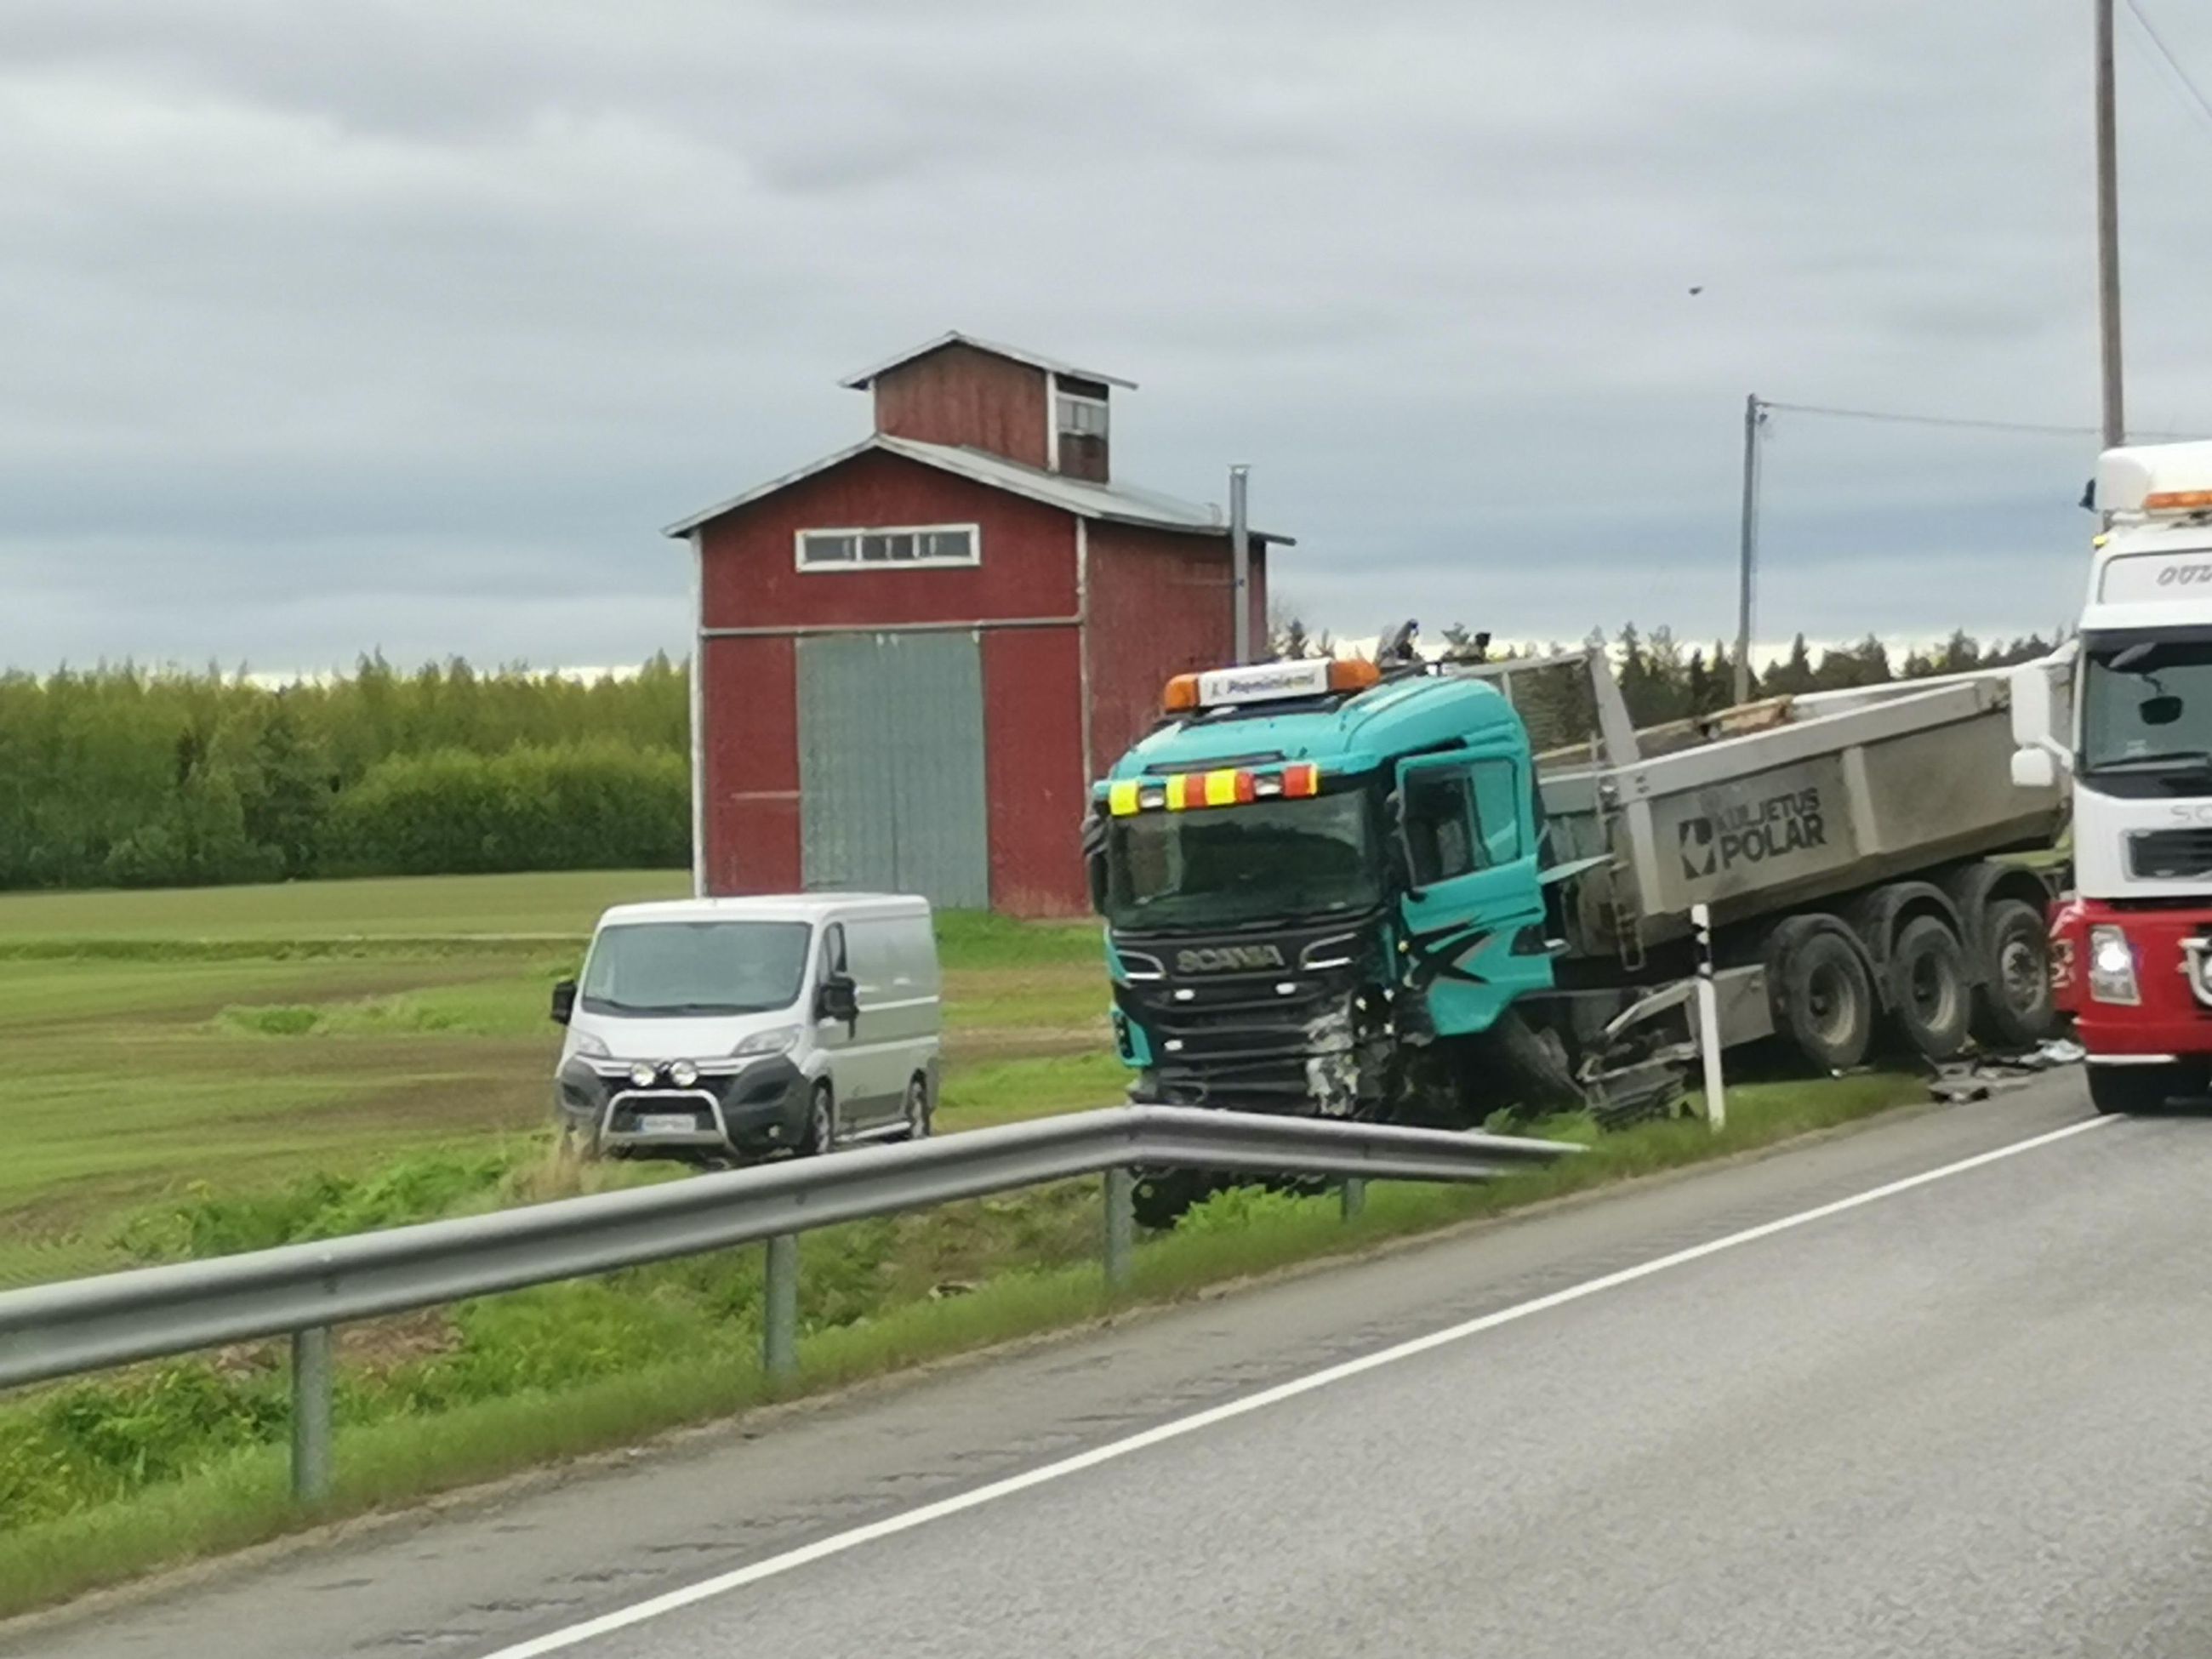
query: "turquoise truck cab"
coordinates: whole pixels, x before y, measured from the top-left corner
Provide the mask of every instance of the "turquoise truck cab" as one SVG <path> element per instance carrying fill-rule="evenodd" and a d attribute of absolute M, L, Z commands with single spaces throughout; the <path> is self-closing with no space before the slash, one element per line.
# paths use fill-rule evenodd
<path fill-rule="evenodd" d="M 1553 985 L 1533 756 L 1523 725 L 1503 695 L 1475 679 L 1433 675 L 1415 664 L 1389 674 L 1364 661 L 1269 664 L 1180 677 L 1168 687 L 1167 717 L 1096 785 L 1085 836 L 1094 902 L 1107 921 L 1115 1035 L 1139 1101 L 1414 1121 L 1462 1122 L 1480 1115 L 1475 1096 L 1457 1083 L 1514 1000 Z"/>

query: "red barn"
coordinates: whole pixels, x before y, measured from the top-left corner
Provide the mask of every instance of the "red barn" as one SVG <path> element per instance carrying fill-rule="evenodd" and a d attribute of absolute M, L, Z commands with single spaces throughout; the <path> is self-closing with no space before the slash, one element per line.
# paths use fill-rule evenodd
<path fill-rule="evenodd" d="M 1078 838 L 1089 782 L 1153 721 L 1163 684 L 1174 674 L 1233 659 L 1231 544 L 1225 514 L 1117 482 L 1110 469 L 1110 398 L 1126 380 L 952 332 L 845 381 L 873 395 L 874 432 L 863 441 L 669 526 L 693 544 L 698 574 L 693 722 L 696 879 L 702 893 L 722 895 L 843 887 L 919 892 L 943 905 L 1036 915 L 1081 912 L 1087 905 Z M 1251 533 L 1250 637 L 1264 640 L 1266 544 L 1288 538 Z"/>

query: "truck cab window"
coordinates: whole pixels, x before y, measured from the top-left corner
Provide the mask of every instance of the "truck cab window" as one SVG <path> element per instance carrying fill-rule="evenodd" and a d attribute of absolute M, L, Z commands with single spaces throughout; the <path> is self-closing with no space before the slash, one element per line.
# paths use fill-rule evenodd
<path fill-rule="evenodd" d="M 1498 757 L 1477 760 L 1471 768 L 1474 795 L 1476 824 L 1481 849 L 1481 861 L 1486 867 L 1509 863 L 1522 856 L 1519 811 L 1522 789 L 1517 769 L 1511 761 Z"/>
<path fill-rule="evenodd" d="M 1425 886 L 1472 872 L 1478 866 L 1469 776 L 1464 769 L 1432 768 L 1410 773 L 1404 784 L 1403 823 L 1411 856 L 1411 872 L 1415 884 Z"/>

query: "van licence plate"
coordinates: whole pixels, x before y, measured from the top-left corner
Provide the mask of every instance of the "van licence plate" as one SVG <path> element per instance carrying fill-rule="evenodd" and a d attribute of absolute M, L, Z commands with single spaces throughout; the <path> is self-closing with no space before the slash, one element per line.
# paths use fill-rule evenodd
<path fill-rule="evenodd" d="M 696 1131 L 698 1126 L 696 1115 L 687 1113 L 641 1115 L 637 1121 L 639 1132 L 648 1134 L 666 1133 L 689 1133 Z"/>

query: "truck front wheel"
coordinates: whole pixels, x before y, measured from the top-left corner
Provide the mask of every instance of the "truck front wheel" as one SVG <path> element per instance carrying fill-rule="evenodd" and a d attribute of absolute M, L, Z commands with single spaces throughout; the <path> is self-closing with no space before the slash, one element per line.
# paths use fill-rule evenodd
<path fill-rule="evenodd" d="M 1795 918 L 1776 943 L 1780 946 L 1774 997 L 1777 1022 L 1783 1034 L 1814 1067 L 1831 1072 L 1848 1070 L 1863 1061 L 1872 1038 L 1875 1003 L 1872 979 L 1860 950 L 1841 922 L 1831 916 Z"/>
<path fill-rule="evenodd" d="M 2106 1066 L 2094 1063 L 2087 1066 L 2088 1091 L 2092 1103 L 2100 1113 L 2109 1115 L 2131 1115 L 2154 1112 L 2164 1107 L 2170 1097 L 2184 1087 L 2180 1067 L 2169 1064 Z"/>

